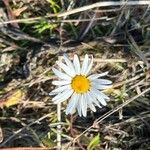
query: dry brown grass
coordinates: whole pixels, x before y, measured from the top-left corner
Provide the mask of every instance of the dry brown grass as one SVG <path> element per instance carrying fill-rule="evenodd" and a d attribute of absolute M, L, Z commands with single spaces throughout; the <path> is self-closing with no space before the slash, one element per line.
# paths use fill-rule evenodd
<path fill-rule="evenodd" d="M 62 137 L 61 146 L 65 149 L 87 149 L 90 142 L 95 136 L 99 134 L 100 138 L 99 144 L 94 146 L 96 150 L 134 149 L 145 150 L 149 148 L 150 144 L 150 94 L 150 74 L 149 65 L 150 59 L 149 44 L 149 28 L 150 18 L 149 1 L 141 1 L 136 4 L 136 1 L 122 2 L 111 1 L 110 3 L 106 2 L 86 1 L 57 1 L 55 5 L 45 0 L 41 1 L 37 0 L 2 0 L 0 3 L 0 65 L 0 141 L 0 147 L 5 148 L 26 147 L 57 148 L 57 126 L 61 123 Z M 70 59 L 76 52 L 82 59 L 85 53 L 94 55 L 94 66 L 92 72 L 98 72 L 109 71 L 108 78 L 113 81 L 113 87 L 105 92 L 110 96 L 111 100 L 106 107 L 97 110 L 96 114 L 88 111 L 88 118 L 81 118 L 76 114 L 73 116 L 66 116 L 64 112 L 67 103 L 63 103 L 61 112 L 62 120 L 59 124 L 57 120 L 56 105 L 52 104 L 51 97 L 47 94 L 54 88 L 51 84 L 51 81 L 56 78 L 52 73 L 51 69 L 55 62 L 64 53 L 68 53 Z M 103 8 L 102 4 L 110 4 L 104 7 Z M 117 7 L 115 3 L 120 3 Z M 131 3 L 135 3 L 134 7 Z M 12 104 L 12 101 L 17 104 Z"/>

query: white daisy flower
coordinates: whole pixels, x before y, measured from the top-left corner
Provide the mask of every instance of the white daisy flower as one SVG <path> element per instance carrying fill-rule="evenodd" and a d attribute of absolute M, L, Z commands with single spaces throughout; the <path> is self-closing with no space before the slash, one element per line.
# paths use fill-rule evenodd
<path fill-rule="evenodd" d="M 89 57 L 86 53 L 82 66 L 80 65 L 79 59 L 77 55 L 74 55 L 74 57 L 73 62 L 70 61 L 68 57 L 64 54 L 64 59 L 65 63 L 57 61 L 57 65 L 63 70 L 61 71 L 57 70 L 59 69 L 52 68 L 53 71 L 56 76 L 62 80 L 54 81 L 51 83 L 59 87 L 57 88 L 52 91 L 51 91 L 50 95 L 57 95 L 51 100 L 56 104 L 57 104 L 66 100 L 70 99 L 68 105 L 66 109 L 66 114 L 73 114 L 77 108 L 79 116 L 83 116 L 86 117 L 87 113 L 87 108 L 89 108 L 93 111 L 95 112 L 96 110 L 95 106 L 97 106 L 101 108 L 102 106 L 106 106 L 106 100 L 110 99 L 101 91 L 103 90 L 110 87 L 112 83 L 110 80 L 102 79 L 100 78 L 108 74 L 108 72 L 103 73 L 99 74 L 94 74 L 90 75 L 90 72 L 92 68 L 93 62 L 93 58 L 92 56 L 90 60 Z"/>

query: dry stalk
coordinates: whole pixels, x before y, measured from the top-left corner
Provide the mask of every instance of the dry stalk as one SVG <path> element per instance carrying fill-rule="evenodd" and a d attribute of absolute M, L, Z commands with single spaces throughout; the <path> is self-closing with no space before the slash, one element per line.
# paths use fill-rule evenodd
<path fill-rule="evenodd" d="M 78 8 L 64 12 L 65 13 L 51 14 L 50 14 L 44 17 L 46 20 L 46 18 L 59 17 L 69 16 L 69 15 L 85 11 L 95 8 L 102 7 L 107 7 L 122 6 L 135 6 L 148 5 L 148 6 L 150 5 L 150 1 L 148 0 L 144 0 L 140 1 L 121 1 L 117 2 L 115 1 L 99 2 L 89 5 Z M 35 18 L 22 19 L 18 19 L 6 21 L 0 23 L 0 25 L 8 24 L 13 23 L 18 23 L 30 21 L 35 21 L 33 22 L 43 19 L 43 17 L 33 17 Z"/>

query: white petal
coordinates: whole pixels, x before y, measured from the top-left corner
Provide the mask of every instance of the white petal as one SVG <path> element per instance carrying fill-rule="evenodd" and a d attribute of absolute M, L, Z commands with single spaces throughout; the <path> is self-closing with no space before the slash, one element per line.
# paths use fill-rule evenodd
<path fill-rule="evenodd" d="M 77 55 L 74 55 L 74 57 L 73 62 L 76 73 L 76 74 L 80 74 L 80 68 L 81 70 L 80 65 L 79 59 Z"/>
<path fill-rule="evenodd" d="M 99 84 L 95 82 L 91 82 L 92 87 L 96 88 L 97 89 L 104 89 L 112 87 L 112 85 L 105 85 Z"/>
<path fill-rule="evenodd" d="M 80 117 L 82 116 L 81 105 L 81 95 L 79 95 L 79 98 L 77 106 L 77 110 Z"/>
<path fill-rule="evenodd" d="M 89 59 L 87 54 L 86 54 L 84 59 L 83 62 L 81 70 L 81 74 L 87 75 L 85 74 L 86 72 L 88 67 L 88 63 Z"/>
<path fill-rule="evenodd" d="M 79 94 L 73 93 L 73 94 L 66 109 L 66 115 L 70 114 L 74 114 L 73 113 L 78 103 L 79 98 Z"/>
<path fill-rule="evenodd" d="M 91 100 L 92 98 L 92 102 L 97 106 L 100 108 L 101 108 L 99 101 L 96 99 L 96 96 L 92 90 L 91 89 L 89 93 L 88 94 L 90 95 L 88 95 Z"/>
<path fill-rule="evenodd" d="M 54 68 L 52 68 L 52 69 L 56 76 L 57 76 L 61 79 L 67 80 L 71 80 L 71 77 L 66 74 L 65 74 Z"/>
<path fill-rule="evenodd" d="M 110 98 L 106 95 L 100 91 L 99 92 L 104 99 L 109 100 Z"/>
<path fill-rule="evenodd" d="M 108 74 L 108 72 L 103 72 L 105 73 L 97 74 L 93 74 L 88 77 L 88 79 L 93 80 L 94 80 L 100 77 L 104 76 Z"/>
<path fill-rule="evenodd" d="M 93 89 L 93 91 L 96 96 L 96 97 L 102 105 L 106 106 L 107 104 L 100 92 L 96 89 Z"/>
<path fill-rule="evenodd" d="M 87 101 L 85 95 L 86 94 L 82 94 L 81 101 L 81 108 L 83 116 L 86 117 L 87 113 Z"/>
<path fill-rule="evenodd" d="M 76 76 L 75 75 L 75 74 L 74 70 L 70 70 L 72 69 L 63 63 L 61 62 L 56 62 L 58 66 L 64 70 L 66 74 L 67 74 L 72 77 Z"/>
<path fill-rule="evenodd" d="M 73 90 L 68 90 L 64 91 L 53 98 L 52 101 L 54 101 L 55 104 L 62 102 L 66 100 L 73 94 Z"/>
<path fill-rule="evenodd" d="M 62 86 L 57 88 L 50 92 L 53 93 L 57 93 L 67 90 L 71 90 L 71 86 L 69 85 L 64 85 L 66 86 Z"/>
<path fill-rule="evenodd" d="M 64 59 L 69 68 L 75 73 L 75 71 L 74 67 L 72 63 L 69 59 L 65 53 L 64 55 Z"/>
<path fill-rule="evenodd" d="M 111 80 L 101 79 L 94 79 L 96 80 L 91 80 L 94 82 L 98 84 L 112 84 L 112 81 Z"/>
<path fill-rule="evenodd" d="M 104 99 L 109 100 L 110 98 L 100 91 L 94 88 L 91 88 L 90 92 L 88 93 L 93 94 L 90 96 L 95 97 L 96 96 L 94 92 L 92 91 L 96 90 L 97 90 L 97 91 Z"/>
<path fill-rule="evenodd" d="M 91 61 L 85 73 L 87 75 L 88 75 L 93 65 L 93 57 L 92 55 Z"/>
<path fill-rule="evenodd" d="M 87 103 L 90 109 L 94 112 L 96 112 L 96 109 L 94 105 L 93 106 L 93 101 L 88 92 L 86 95 L 86 97 Z"/>
<path fill-rule="evenodd" d="M 66 85 L 71 83 L 71 80 L 63 80 L 59 81 L 52 81 L 53 86 L 54 85 L 58 85 L 61 86 L 62 85 Z"/>

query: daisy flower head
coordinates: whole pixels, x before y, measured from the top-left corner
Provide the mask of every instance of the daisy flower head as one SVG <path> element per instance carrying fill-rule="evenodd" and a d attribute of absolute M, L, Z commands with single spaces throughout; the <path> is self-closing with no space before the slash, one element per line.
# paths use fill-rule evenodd
<path fill-rule="evenodd" d="M 87 109 L 90 108 L 94 113 L 96 110 L 95 106 L 98 106 L 100 109 L 102 106 L 106 106 L 106 101 L 110 98 L 101 91 L 103 90 L 110 87 L 112 83 L 110 80 L 102 79 L 100 78 L 108 74 L 108 72 L 103 73 L 99 74 L 91 74 L 90 75 L 93 64 L 93 57 L 89 58 L 90 57 L 86 54 L 82 64 L 82 66 L 77 55 L 74 55 L 73 62 L 65 55 L 63 56 L 64 60 L 64 63 L 60 61 L 57 62 L 58 67 L 62 70 L 60 71 L 59 69 L 53 68 L 52 69 L 54 73 L 59 79 L 59 80 L 51 82 L 53 83 L 51 84 L 58 86 L 57 88 L 50 92 L 50 95 L 57 95 L 51 99 L 56 104 L 63 102 L 66 100 L 69 100 L 69 103 L 66 109 L 66 114 L 73 114 L 77 108 L 79 116 L 83 116 L 86 117 L 87 115 Z"/>

